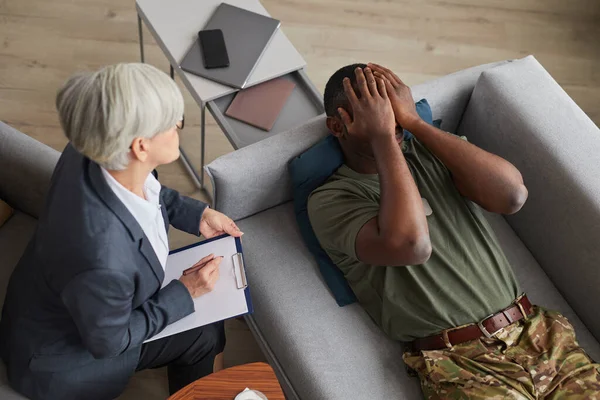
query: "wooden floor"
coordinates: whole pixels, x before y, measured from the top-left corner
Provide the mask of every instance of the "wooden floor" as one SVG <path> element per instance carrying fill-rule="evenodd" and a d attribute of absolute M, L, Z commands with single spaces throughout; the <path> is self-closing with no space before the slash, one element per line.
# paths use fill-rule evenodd
<path fill-rule="evenodd" d="M 282 29 L 308 62 L 307 73 L 321 92 L 331 73 L 341 66 L 351 63 L 373 61 L 389 66 L 408 84 L 415 84 L 478 64 L 534 54 L 566 91 L 596 123 L 600 125 L 600 0 L 397 0 L 377 1 L 355 0 L 264 0 L 263 4 L 272 15 L 282 21 Z M 55 91 L 67 77 L 77 71 L 96 69 L 106 64 L 139 61 L 136 12 L 133 0 L 0 0 L 0 120 L 61 151 L 67 141 L 61 132 L 54 106 Z M 229 325 L 228 365 L 260 359 L 260 353 L 244 326 L 236 321 Z M 186 127 L 182 134 L 182 144 L 194 159 L 199 159 L 199 112 L 191 97 L 186 92 Z M 187 194 L 202 199 L 178 162 L 160 169 L 162 182 Z M 210 116 L 207 143 L 207 161 L 233 150 Z M 168 71 L 168 63 L 145 29 L 147 62 Z M 169 237 L 174 248 L 194 241 L 189 235 L 174 232 Z M 162 398 L 165 392 L 149 386 L 147 398 Z M 146 382 L 156 382 L 153 375 L 146 375 Z M 167 0 L 172 7 L 177 0 Z"/>

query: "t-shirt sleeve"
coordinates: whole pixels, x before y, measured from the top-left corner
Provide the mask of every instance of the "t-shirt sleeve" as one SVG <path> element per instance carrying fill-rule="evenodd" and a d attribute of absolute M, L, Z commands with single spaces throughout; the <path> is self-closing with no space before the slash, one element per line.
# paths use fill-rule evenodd
<path fill-rule="evenodd" d="M 330 189 L 319 189 L 311 194 L 308 203 L 308 213 L 313 230 L 323 249 L 329 252 L 334 251 L 357 259 L 355 247 L 357 234 L 364 224 L 378 215 L 379 207 L 378 203 L 358 193 L 337 188 Z"/>

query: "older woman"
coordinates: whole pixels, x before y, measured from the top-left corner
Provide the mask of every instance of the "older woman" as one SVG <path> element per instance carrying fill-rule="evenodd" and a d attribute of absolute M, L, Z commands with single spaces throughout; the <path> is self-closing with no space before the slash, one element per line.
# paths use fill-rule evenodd
<path fill-rule="evenodd" d="M 214 258 L 198 272 L 174 280 L 161 289 L 168 250 L 167 230 L 169 225 L 192 234 L 210 237 L 224 233 L 239 237 L 242 233 L 229 218 L 160 184 L 151 172 L 158 166 L 174 162 L 179 156 L 178 130 L 183 127 L 183 98 L 175 83 L 156 68 L 143 64 L 120 64 L 104 68 L 93 74 L 71 77 L 58 93 L 56 104 L 63 129 L 70 142 L 64 151 L 54 172 L 45 210 L 40 218 L 37 230 L 11 278 L 0 324 L 1 355 L 7 365 L 9 381 L 15 389 L 33 399 L 113 399 L 121 393 L 135 370 L 167 366 L 170 393 L 213 371 L 225 344 L 223 324 L 217 323 L 146 344 L 142 343 L 170 324 L 194 312 L 193 298 L 211 291 L 219 275 L 220 258 Z"/>

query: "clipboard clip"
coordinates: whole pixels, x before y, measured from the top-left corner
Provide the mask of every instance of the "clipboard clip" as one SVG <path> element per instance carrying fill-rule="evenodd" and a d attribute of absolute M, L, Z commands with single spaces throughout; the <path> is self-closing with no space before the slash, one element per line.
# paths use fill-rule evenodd
<path fill-rule="evenodd" d="M 245 270 L 243 255 L 242 253 L 235 253 L 232 257 L 234 273 L 236 280 L 236 284 L 238 289 L 244 289 L 248 287 Z"/>

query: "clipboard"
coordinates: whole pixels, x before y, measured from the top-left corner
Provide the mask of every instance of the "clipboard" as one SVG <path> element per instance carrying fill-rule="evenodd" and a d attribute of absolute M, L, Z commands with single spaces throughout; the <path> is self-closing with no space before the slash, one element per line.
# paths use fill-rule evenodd
<path fill-rule="evenodd" d="M 252 313 L 253 309 L 249 286 L 247 280 L 241 239 L 232 237 L 226 234 L 177 249 L 170 252 L 165 270 L 165 278 L 163 282 L 163 287 L 170 283 L 173 279 L 179 279 L 183 270 L 188 268 L 205 256 L 211 253 L 224 258 L 219 268 L 220 277 L 213 291 L 194 299 L 195 312 L 169 325 L 161 332 L 144 342 L 148 342 L 223 320 L 233 318 Z"/>
<path fill-rule="evenodd" d="M 249 310 L 248 314 L 253 312 L 253 307 L 249 289 L 248 286 L 245 269 L 245 262 L 243 257 L 242 238 L 234 238 L 237 252 L 231 257 L 235 257 L 234 266 L 236 274 L 236 278 L 238 286 L 238 289 L 245 289 L 247 304 Z M 170 251 L 169 255 L 175 254 L 179 252 L 183 251 L 231 236 L 227 234 L 225 234 L 214 238 L 209 239 L 177 249 Z M 244 315 L 246 314 L 242 314 L 232 317 L 233 318 Z"/>

